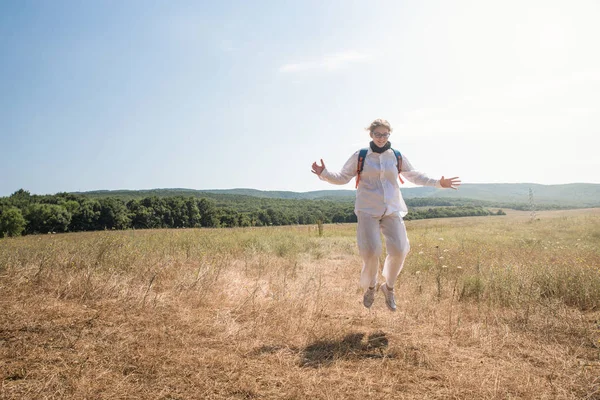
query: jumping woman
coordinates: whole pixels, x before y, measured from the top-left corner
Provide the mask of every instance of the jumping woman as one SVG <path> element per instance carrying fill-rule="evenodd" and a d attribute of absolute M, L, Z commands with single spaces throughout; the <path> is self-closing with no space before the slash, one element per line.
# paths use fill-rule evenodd
<path fill-rule="evenodd" d="M 410 248 L 403 217 L 409 212 L 401 194 L 399 181 L 404 177 L 413 184 L 441 188 L 457 189 L 461 182 L 458 177 L 433 179 L 415 169 L 404 155 L 392 150 L 389 140 L 392 130 L 391 124 L 387 120 L 375 119 L 367 129 L 372 140 L 367 151 L 356 151 L 347 161 L 340 172 L 328 171 L 322 159 L 320 165 L 313 163 L 312 170 L 321 180 L 340 185 L 348 183 L 353 177 L 357 177 L 357 187 L 355 207 L 358 222 L 357 231 L 357 243 L 363 263 L 360 279 L 361 286 L 365 289 L 363 303 L 365 307 L 370 308 L 374 301 L 377 288 L 384 294 L 386 304 L 389 310 L 396 311 L 394 286 Z M 379 266 L 379 258 L 382 251 L 380 231 L 384 234 L 387 252 L 382 274 L 386 281 L 378 284 L 377 277 Z"/>

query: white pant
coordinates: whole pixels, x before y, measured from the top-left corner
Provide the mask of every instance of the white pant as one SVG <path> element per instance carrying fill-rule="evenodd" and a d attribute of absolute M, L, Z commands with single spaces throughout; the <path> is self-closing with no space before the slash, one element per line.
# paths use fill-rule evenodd
<path fill-rule="evenodd" d="M 363 288 L 372 287 L 376 286 L 379 266 L 379 260 L 382 250 L 382 244 L 380 236 L 380 229 L 384 236 L 386 245 L 387 255 L 382 273 L 388 286 L 392 288 L 403 266 L 404 261 L 410 249 L 410 245 L 408 239 L 405 225 L 403 220 L 397 213 L 383 216 L 374 216 L 359 212 L 357 212 L 358 223 L 357 230 L 357 240 L 359 251 L 364 263 L 361 273 L 360 283 Z"/>

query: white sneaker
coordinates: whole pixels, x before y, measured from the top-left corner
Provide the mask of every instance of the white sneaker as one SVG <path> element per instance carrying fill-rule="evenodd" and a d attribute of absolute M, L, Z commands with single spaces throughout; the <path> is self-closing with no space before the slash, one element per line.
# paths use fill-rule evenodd
<path fill-rule="evenodd" d="M 376 287 L 372 287 L 374 288 L 368 288 L 365 292 L 363 298 L 363 304 L 366 308 L 370 308 L 372 305 L 374 301 L 376 291 Z"/>
<path fill-rule="evenodd" d="M 380 285 L 380 290 L 384 293 L 386 305 L 390 311 L 396 311 L 396 306 L 394 294 L 394 291 L 389 289 L 388 288 L 386 283 L 384 283 Z"/>

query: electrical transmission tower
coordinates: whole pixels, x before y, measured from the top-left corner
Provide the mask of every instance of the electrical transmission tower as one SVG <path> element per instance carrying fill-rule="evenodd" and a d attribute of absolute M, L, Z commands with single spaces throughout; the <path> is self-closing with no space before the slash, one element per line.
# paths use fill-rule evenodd
<path fill-rule="evenodd" d="M 529 189 L 529 196 L 530 216 L 530 220 L 533 221 L 536 219 L 536 213 L 534 199 L 533 191 L 530 187 Z"/>

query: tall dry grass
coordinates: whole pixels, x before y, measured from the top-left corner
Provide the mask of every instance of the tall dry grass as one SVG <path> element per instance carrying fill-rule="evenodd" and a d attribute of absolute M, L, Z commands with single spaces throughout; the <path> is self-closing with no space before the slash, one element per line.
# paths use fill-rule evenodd
<path fill-rule="evenodd" d="M 502 217 L 485 217 L 407 222 L 412 249 L 396 288 L 399 312 L 389 313 L 379 295 L 371 311 L 364 309 L 358 282 L 360 263 L 356 248 L 354 225 L 325 225 L 321 236 L 318 227 L 299 227 L 101 232 L 26 237 L 0 240 L 0 398 L 211 399 L 240 398 L 297 399 L 380 398 L 566 398 L 600 398 L 600 210 L 541 212 L 533 223 L 524 212 Z"/>

